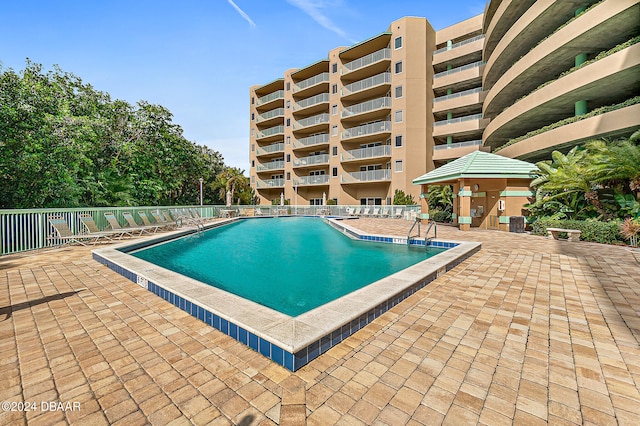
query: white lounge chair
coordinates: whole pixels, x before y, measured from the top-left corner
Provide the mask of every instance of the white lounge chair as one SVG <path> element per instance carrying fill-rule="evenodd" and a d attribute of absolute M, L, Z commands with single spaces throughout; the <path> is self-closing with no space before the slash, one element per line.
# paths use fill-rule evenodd
<path fill-rule="evenodd" d="M 101 239 L 105 239 L 111 241 L 109 234 L 103 233 L 92 233 L 74 234 L 71 230 L 66 220 L 63 216 L 49 216 L 48 221 L 55 231 L 47 238 L 51 240 L 60 240 L 66 243 L 77 243 L 84 246 L 87 240 L 93 244 L 97 243 Z"/>
<path fill-rule="evenodd" d="M 394 218 L 402 218 L 403 216 L 403 208 L 397 208 L 395 209 Z"/>
<path fill-rule="evenodd" d="M 381 217 L 387 217 L 389 216 L 390 208 L 388 207 L 386 207 L 382 209 Z"/>
<path fill-rule="evenodd" d="M 370 209 L 371 208 L 367 207 L 363 209 L 362 216 L 368 217 L 369 215 Z"/>

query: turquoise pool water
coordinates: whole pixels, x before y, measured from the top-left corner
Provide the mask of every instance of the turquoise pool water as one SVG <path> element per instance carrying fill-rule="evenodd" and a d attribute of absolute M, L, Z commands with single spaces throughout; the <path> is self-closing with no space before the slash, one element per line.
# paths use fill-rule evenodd
<path fill-rule="evenodd" d="M 299 315 L 446 250 L 442 248 L 409 247 L 405 245 L 369 242 L 353 240 L 316 218 L 269 218 L 244 220 L 209 230 L 199 236 L 190 236 L 140 250 L 130 254 L 134 256 L 237 295 L 291 316 Z"/>

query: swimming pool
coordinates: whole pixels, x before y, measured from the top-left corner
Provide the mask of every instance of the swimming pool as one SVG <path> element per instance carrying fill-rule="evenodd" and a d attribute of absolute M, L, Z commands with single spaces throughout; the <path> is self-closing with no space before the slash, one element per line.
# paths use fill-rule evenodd
<path fill-rule="evenodd" d="M 133 256 L 130 253 L 145 247 L 163 243 L 187 236 L 194 242 L 198 239 L 196 229 L 182 229 L 177 231 L 104 248 L 93 250 L 93 258 L 204 322 L 246 345 L 277 363 L 293 371 L 297 370 L 342 341 L 406 298 L 480 249 L 480 243 L 430 240 L 427 245 L 448 248 L 444 252 L 394 273 L 336 299 L 295 316 L 288 315 L 263 305 Z M 406 237 L 365 234 L 349 225 L 347 220 L 325 219 L 325 224 L 354 239 L 376 243 L 407 245 Z M 274 218 L 258 218 L 240 219 L 236 218 L 210 224 L 210 228 L 222 227 L 242 221 L 256 221 L 272 227 Z M 425 249 L 424 239 L 410 241 L 412 245 L 420 245 Z M 220 250 L 235 250 L 235 247 L 221 247 Z M 276 268 L 273 273 L 282 273 Z"/>
<path fill-rule="evenodd" d="M 444 247 L 423 247 L 377 242 L 368 242 L 348 237 L 318 218 L 288 217 L 266 220 L 245 220 L 209 230 L 196 236 L 188 236 L 133 252 L 131 255 L 268 307 L 290 316 L 296 316 L 329 302 L 444 251 Z"/>

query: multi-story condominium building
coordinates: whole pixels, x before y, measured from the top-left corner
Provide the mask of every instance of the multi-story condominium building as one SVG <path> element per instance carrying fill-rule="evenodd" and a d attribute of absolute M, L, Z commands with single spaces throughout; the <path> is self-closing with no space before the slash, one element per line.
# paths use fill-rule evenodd
<path fill-rule="evenodd" d="M 537 0 L 492 0 L 484 13 L 436 32 L 425 18 L 405 17 L 391 23 L 387 31 L 353 46 L 334 48 L 325 59 L 300 69 L 289 69 L 280 80 L 250 88 L 250 180 L 263 204 L 283 196 L 293 204 L 321 204 L 323 199 L 334 199 L 340 204 L 390 204 L 396 189 L 419 198 L 420 188 L 412 184 L 412 179 L 475 150 L 493 151 L 501 155 L 532 161 L 547 158 L 553 149 L 567 149 L 588 139 L 625 135 L 640 127 L 640 112 L 637 97 L 640 93 L 639 0 Z"/>

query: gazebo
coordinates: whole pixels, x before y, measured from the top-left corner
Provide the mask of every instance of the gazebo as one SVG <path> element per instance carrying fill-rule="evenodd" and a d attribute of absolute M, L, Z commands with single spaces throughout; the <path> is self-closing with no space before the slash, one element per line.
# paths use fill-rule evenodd
<path fill-rule="evenodd" d="M 530 187 L 530 183 L 536 176 L 534 172 L 537 168 L 534 164 L 481 151 L 475 151 L 440 167 L 413 180 L 413 184 L 421 186 L 422 219 L 429 219 L 427 199 L 429 185 L 453 185 L 453 222 L 462 230 L 468 230 L 472 227 L 509 231 L 510 216 L 523 216 L 522 208 L 534 194 Z"/>

